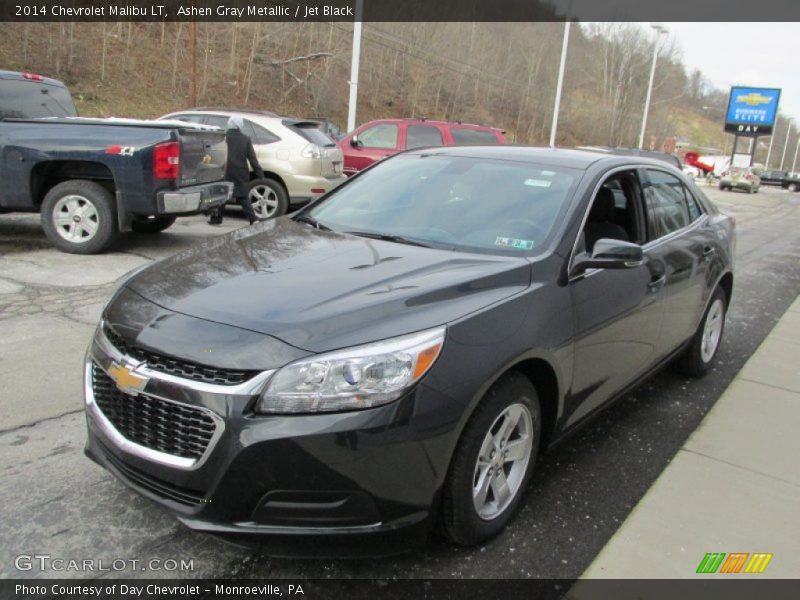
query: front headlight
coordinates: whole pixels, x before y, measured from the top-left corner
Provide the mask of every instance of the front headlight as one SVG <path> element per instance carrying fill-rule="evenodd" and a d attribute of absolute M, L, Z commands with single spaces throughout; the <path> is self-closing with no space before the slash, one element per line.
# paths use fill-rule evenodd
<path fill-rule="evenodd" d="M 318 355 L 297 361 L 282 368 L 274 375 L 256 405 L 256 413 L 307 413 L 365 409 L 385 404 L 397 399 L 429 370 L 439 355 L 444 342 L 445 326 L 430 330 L 356 347 Z"/>

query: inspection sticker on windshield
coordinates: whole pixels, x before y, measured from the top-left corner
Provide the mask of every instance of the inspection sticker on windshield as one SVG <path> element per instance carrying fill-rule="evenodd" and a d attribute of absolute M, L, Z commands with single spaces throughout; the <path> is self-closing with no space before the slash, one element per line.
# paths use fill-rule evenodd
<path fill-rule="evenodd" d="M 531 250 L 534 246 L 534 242 L 530 240 L 517 239 L 504 237 L 497 237 L 494 244 L 499 247 L 504 248 L 510 248 L 518 250 Z"/>

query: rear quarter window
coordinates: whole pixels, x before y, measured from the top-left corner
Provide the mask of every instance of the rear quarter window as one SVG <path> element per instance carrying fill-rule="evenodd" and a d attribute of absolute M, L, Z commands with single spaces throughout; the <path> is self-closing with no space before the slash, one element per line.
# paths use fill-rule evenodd
<path fill-rule="evenodd" d="M 496 145 L 500 143 L 494 132 L 489 131 L 455 127 L 451 129 L 451 134 L 456 145 Z"/>

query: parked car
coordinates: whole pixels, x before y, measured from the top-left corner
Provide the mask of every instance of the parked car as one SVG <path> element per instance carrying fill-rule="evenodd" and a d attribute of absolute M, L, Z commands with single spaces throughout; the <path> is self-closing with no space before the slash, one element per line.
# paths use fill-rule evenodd
<path fill-rule="evenodd" d="M 768 170 L 762 172 L 760 176 L 761 178 L 761 185 L 771 185 L 783 187 L 789 173 L 785 171 L 775 170 Z"/>
<path fill-rule="evenodd" d="M 760 187 L 761 181 L 758 170 L 752 167 L 746 168 L 736 167 L 732 167 L 722 174 L 718 184 L 719 190 L 727 190 L 740 189 L 750 193 L 757 193 Z"/>
<path fill-rule="evenodd" d="M 504 132 L 496 128 L 458 122 L 450 122 L 421 119 L 379 119 L 365 123 L 341 139 L 339 144 L 344 156 L 344 173 L 349 176 L 361 171 L 376 162 L 405 150 L 421 147 L 452 146 L 457 145 L 493 145 L 506 143 Z"/>
<path fill-rule="evenodd" d="M 189 528 L 237 537 L 266 536 L 281 539 L 280 553 L 290 553 L 292 539 L 310 550 L 366 535 L 385 553 L 392 543 L 420 542 L 435 524 L 456 544 L 479 544 L 500 532 L 519 506 L 539 454 L 673 359 L 687 375 L 706 374 L 719 348 L 733 288 L 734 220 L 718 211 L 694 183 L 662 161 L 571 150 L 500 146 L 412 150 L 377 164 L 298 213 L 211 240 L 131 275 L 105 308 L 85 362 L 85 396 L 88 427 L 87 454 L 133 490 L 169 509 Z"/>
<path fill-rule="evenodd" d="M 211 128 L 178 122 L 78 118 L 69 90 L 59 81 L 34 74 L 0 71 L 0 212 L 40 212 L 43 229 L 51 242 L 65 252 L 88 254 L 106 250 L 122 231 L 157 233 L 171 226 L 178 216 L 195 214 L 225 203 L 231 194 L 232 185 L 222 181 L 227 154 L 224 134 Z"/>
<path fill-rule="evenodd" d="M 278 116 L 264 111 L 209 109 L 193 109 L 168 114 L 160 118 L 202 123 L 225 129 L 229 118 L 235 115 L 243 118 L 245 126 L 244 133 L 251 138 L 259 162 L 264 171 L 265 179 L 257 179 L 254 173 L 249 195 L 256 215 L 262 219 L 277 217 L 287 212 L 291 206 L 304 204 L 326 193 L 344 181 L 342 153 L 331 138 L 321 131 L 318 122 Z"/>
<path fill-rule="evenodd" d="M 794 172 L 788 172 L 781 185 L 784 189 L 788 189 L 789 191 L 794 192 L 800 191 L 800 173 Z"/>

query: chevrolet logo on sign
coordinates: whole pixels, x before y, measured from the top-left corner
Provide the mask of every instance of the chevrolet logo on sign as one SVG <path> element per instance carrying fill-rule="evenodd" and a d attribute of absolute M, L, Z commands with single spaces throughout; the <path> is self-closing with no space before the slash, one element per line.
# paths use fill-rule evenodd
<path fill-rule="evenodd" d="M 144 389 L 149 379 L 145 377 L 133 373 L 131 367 L 120 365 L 114 361 L 108 369 L 108 374 L 114 381 L 119 389 L 124 392 L 135 395 Z"/>
<path fill-rule="evenodd" d="M 762 95 L 753 91 L 752 93 L 745 95 L 741 95 L 737 96 L 736 101 L 740 103 L 746 104 L 750 106 L 757 106 L 771 103 L 772 99 L 771 97 Z"/>

